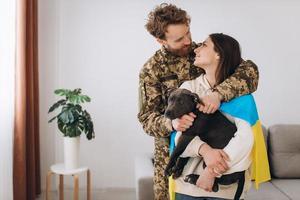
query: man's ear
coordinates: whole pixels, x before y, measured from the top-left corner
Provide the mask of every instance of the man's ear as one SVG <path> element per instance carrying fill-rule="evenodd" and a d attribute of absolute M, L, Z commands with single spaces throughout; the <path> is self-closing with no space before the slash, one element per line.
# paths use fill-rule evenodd
<path fill-rule="evenodd" d="M 220 58 L 220 56 L 217 52 L 215 57 L 218 61 Z"/>
<path fill-rule="evenodd" d="M 157 42 L 158 42 L 162 45 L 165 45 L 166 44 L 166 40 L 160 39 L 161 38 L 156 38 Z"/>

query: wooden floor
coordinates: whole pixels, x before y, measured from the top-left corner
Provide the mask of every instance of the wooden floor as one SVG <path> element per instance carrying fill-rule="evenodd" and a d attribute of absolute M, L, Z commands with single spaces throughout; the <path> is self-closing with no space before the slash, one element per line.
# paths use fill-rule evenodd
<path fill-rule="evenodd" d="M 92 192 L 92 200 L 134 200 L 136 199 L 135 194 L 135 190 L 133 189 L 116 189 L 110 188 L 112 189 L 108 189 L 94 190 Z M 72 200 L 73 198 L 73 191 L 69 189 L 65 189 L 64 194 L 64 200 Z M 86 191 L 82 190 L 80 190 L 79 193 L 79 199 L 81 200 L 85 200 L 86 198 Z M 51 200 L 59 200 L 58 196 L 58 192 L 51 192 Z M 35 200 L 45 200 L 45 192 L 43 192 L 41 196 Z"/>

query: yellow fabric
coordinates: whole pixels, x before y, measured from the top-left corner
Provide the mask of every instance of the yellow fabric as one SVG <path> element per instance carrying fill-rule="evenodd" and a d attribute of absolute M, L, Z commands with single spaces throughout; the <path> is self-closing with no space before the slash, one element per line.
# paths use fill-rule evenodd
<path fill-rule="evenodd" d="M 258 120 L 252 127 L 252 131 L 254 135 L 254 144 L 252 152 L 252 165 L 251 167 L 252 179 L 255 180 L 255 186 L 257 190 L 258 188 L 260 183 L 268 181 L 271 179 L 269 165 L 268 159 L 265 142 L 264 143 L 264 138 L 262 129 L 260 121 Z"/>
<path fill-rule="evenodd" d="M 172 177 L 171 175 L 169 178 L 169 194 L 170 198 L 168 199 L 172 200 L 175 200 L 175 182 L 173 178 Z"/>

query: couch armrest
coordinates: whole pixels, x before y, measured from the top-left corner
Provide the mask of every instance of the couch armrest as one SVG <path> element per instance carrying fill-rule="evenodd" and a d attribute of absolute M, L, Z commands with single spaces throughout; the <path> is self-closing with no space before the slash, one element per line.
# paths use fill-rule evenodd
<path fill-rule="evenodd" d="M 153 155 L 151 154 L 144 154 L 146 155 L 142 155 L 135 158 L 135 174 L 136 194 L 136 199 L 139 200 L 153 200 L 154 198 L 153 185 L 153 180 L 154 170 L 152 161 Z"/>

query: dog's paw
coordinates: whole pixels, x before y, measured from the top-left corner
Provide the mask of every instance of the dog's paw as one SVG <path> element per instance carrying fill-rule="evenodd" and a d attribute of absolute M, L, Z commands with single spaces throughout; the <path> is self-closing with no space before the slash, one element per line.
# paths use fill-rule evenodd
<path fill-rule="evenodd" d="M 184 179 L 184 181 L 189 183 L 192 184 L 196 185 L 196 183 L 199 177 L 199 175 L 194 174 L 191 174 L 187 175 Z"/>
<path fill-rule="evenodd" d="M 165 172 L 165 176 L 169 177 L 170 176 L 174 173 L 174 167 L 166 167 Z"/>
<path fill-rule="evenodd" d="M 166 174 L 164 175 L 168 177 L 172 175 L 172 170 L 171 169 L 167 169 L 163 172 Z"/>
<path fill-rule="evenodd" d="M 215 181 L 213 185 L 212 190 L 214 192 L 218 192 L 219 188 L 218 183 Z"/>

